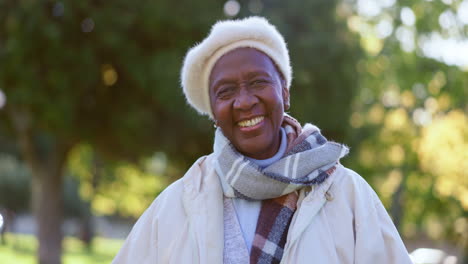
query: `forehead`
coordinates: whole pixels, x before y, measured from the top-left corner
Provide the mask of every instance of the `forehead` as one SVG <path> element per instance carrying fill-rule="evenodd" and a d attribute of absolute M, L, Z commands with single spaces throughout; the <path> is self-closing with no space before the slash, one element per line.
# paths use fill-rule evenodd
<path fill-rule="evenodd" d="M 278 74 L 278 72 L 271 58 L 264 53 L 256 49 L 252 48 L 238 48 L 227 53 L 220 57 L 213 67 L 210 76 L 210 84 L 211 84 L 218 79 L 223 77 L 242 73 L 257 72 L 263 72 L 271 75 Z"/>

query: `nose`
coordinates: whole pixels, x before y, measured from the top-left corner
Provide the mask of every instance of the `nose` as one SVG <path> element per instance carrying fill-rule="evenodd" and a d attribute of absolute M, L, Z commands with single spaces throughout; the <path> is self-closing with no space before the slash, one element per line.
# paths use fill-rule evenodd
<path fill-rule="evenodd" d="M 259 101 L 257 97 L 246 89 L 241 89 L 234 101 L 234 109 L 241 110 L 249 110 L 256 105 Z"/>

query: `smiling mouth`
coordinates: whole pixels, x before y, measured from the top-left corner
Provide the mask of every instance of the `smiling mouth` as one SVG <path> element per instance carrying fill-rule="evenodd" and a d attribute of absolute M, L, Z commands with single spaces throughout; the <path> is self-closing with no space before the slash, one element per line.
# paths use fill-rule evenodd
<path fill-rule="evenodd" d="M 238 122 L 238 125 L 241 127 L 250 127 L 254 126 L 258 124 L 264 120 L 264 116 L 260 116 L 247 120 L 245 120 Z"/>

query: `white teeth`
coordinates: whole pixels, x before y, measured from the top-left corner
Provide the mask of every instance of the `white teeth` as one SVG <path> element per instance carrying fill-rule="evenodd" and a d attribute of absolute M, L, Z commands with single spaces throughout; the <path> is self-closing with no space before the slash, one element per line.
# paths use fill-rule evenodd
<path fill-rule="evenodd" d="M 239 126 L 242 127 L 248 127 L 253 126 L 261 122 L 264 118 L 263 116 L 259 116 L 249 120 L 245 120 L 238 123 Z"/>

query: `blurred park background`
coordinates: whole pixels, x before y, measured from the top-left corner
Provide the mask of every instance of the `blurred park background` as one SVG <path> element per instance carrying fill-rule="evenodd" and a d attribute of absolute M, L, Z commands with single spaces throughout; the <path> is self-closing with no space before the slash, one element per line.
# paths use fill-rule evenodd
<path fill-rule="evenodd" d="M 294 72 L 290 113 L 301 121 L 316 123 L 329 139 L 348 144 L 352 152 L 342 162 L 362 175 L 378 193 L 404 239 L 409 251 L 423 247 L 438 248 L 457 258 L 459 264 L 468 262 L 468 0 L 225 0 L 82 1 L 0 0 L 0 208 L 2 232 L 0 244 L 0 263 L 39 263 L 44 264 L 109 263 L 118 250 L 134 222 L 165 187 L 180 177 L 197 157 L 211 153 L 214 127 L 207 118 L 198 116 L 185 102 L 179 83 L 179 73 L 186 50 L 204 38 L 215 20 L 258 15 L 267 17 L 285 37 L 290 51 Z"/>

